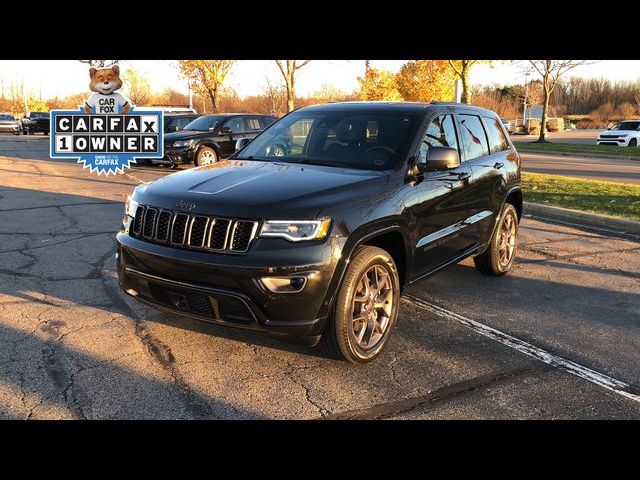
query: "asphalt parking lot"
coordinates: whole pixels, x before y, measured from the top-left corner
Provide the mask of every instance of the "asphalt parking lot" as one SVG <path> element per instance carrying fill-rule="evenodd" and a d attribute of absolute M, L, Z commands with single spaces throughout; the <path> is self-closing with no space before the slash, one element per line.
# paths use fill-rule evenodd
<path fill-rule="evenodd" d="M 499 279 L 480 276 L 469 259 L 409 288 L 402 304 L 398 324 L 383 357 L 367 365 L 357 366 L 325 358 L 319 351 L 257 334 L 161 314 L 120 294 L 115 276 L 114 237 L 122 216 L 125 197 L 136 185 L 171 173 L 165 168 L 135 167 L 122 176 L 93 176 L 73 162 L 48 160 L 48 141 L 40 137 L 0 136 L 0 418 L 17 419 L 205 418 L 246 419 L 392 418 L 431 419 L 497 418 L 502 419 L 640 419 L 640 241 L 629 237 L 609 236 L 525 217 L 521 225 L 519 257 L 511 274 Z"/>

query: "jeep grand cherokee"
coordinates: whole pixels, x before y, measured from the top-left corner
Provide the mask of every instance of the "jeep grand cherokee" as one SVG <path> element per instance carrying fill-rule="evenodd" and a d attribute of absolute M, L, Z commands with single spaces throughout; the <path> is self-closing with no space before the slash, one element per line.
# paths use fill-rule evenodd
<path fill-rule="evenodd" d="M 500 276 L 510 270 L 515 254 L 519 219 L 521 215 L 520 159 L 495 112 L 465 105 L 438 103 L 366 103 L 354 102 L 312 106 L 292 112 L 269 127 L 226 161 L 180 172 L 136 188 L 127 203 L 122 229 L 117 235 L 118 273 L 124 292 L 161 309 L 220 324 L 304 338 L 311 346 L 321 341 L 330 354 L 354 362 L 372 361 L 384 348 L 398 316 L 399 297 L 406 286 L 471 255 L 479 272 Z"/>

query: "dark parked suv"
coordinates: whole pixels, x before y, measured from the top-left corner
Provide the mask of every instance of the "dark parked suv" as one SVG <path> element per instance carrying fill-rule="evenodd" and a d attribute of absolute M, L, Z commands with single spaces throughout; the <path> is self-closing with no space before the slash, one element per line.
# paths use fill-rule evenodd
<path fill-rule="evenodd" d="M 185 125 L 181 131 L 166 134 L 164 138 L 164 158 L 151 161 L 155 164 L 176 167 L 180 164 L 193 163 L 197 166 L 205 165 L 216 162 L 220 159 L 228 157 L 235 152 L 235 145 L 238 140 L 245 138 L 252 139 L 270 125 L 276 121 L 278 117 L 256 114 L 221 114 L 217 115 L 203 115 Z"/>
<path fill-rule="evenodd" d="M 356 363 L 371 360 L 382 351 L 397 318 L 401 292 L 408 285 L 470 255 L 482 274 L 503 275 L 512 267 L 523 200 L 520 185 L 520 159 L 495 112 L 460 104 L 436 103 L 353 103 L 310 106 L 288 114 L 223 162 L 170 175 L 158 181 L 136 187 L 128 201 L 122 230 L 117 234 L 118 273 L 123 291 L 142 301 L 165 310 L 216 323 L 298 337 L 312 345 L 321 341 L 329 353 Z"/>
<path fill-rule="evenodd" d="M 25 135 L 41 132 L 48 136 L 50 129 L 50 114 L 46 112 L 27 112 L 25 116 L 21 120 L 22 130 Z"/>

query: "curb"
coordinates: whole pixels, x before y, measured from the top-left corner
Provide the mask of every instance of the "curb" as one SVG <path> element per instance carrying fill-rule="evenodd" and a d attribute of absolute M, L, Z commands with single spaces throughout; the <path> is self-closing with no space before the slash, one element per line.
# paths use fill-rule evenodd
<path fill-rule="evenodd" d="M 536 216 L 541 218 L 560 221 L 611 232 L 640 236 L 640 222 L 608 216 L 589 213 L 558 207 L 526 202 L 524 202 L 523 209 L 523 214 Z"/>
<path fill-rule="evenodd" d="M 576 158 L 585 157 L 607 159 L 620 159 L 625 160 L 640 161 L 640 156 L 607 155 L 605 154 L 581 153 L 577 153 L 555 152 L 546 152 L 531 150 L 520 148 L 516 145 L 515 148 L 520 153 L 538 154 L 542 155 L 555 156 L 578 157 Z"/>

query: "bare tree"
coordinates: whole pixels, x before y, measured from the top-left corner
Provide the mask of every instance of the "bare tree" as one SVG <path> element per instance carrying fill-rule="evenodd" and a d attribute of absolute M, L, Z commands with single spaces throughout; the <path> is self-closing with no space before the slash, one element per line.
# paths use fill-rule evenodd
<path fill-rule="evenodd" d="M 543 97 L 543 107 L 539 138 L 537 142 L 542 143 L 546 143 L 546 125 L 548 113 L 550 97 L 563 75 L 575 68 L 586 63 L 584 60 L 530 60 L 531 67 L 542 77 Z"/>
<path fill-rule="evenodd" d="M 457 77 L 461 79 L 462 83 L 462 102 L 466 104 L 471 104 L 471 95 L 472 91 L 469 78 L 470 69 L 477 63 L 491 63 L 491 61 L 483 60 L 449 60 L 449 65 Z"/>
<path fill-rule="evenodd" d="M 305 60 L 300 63 L 296 60 L 275 60 L 284 78 L 287 92 L 287 108 L 289 112 L 295 109 L 295 75 L 296 71 L 308 64 L 311 60 Z"/>
<path fill-rule="evenodd" d="M 268 112 L 274 115 L 280 114 L 287 100 L 286 88 L 280 84 L 275 84 L 267 77 L 265 77 L 264 84 L 261 89 Z"/>

